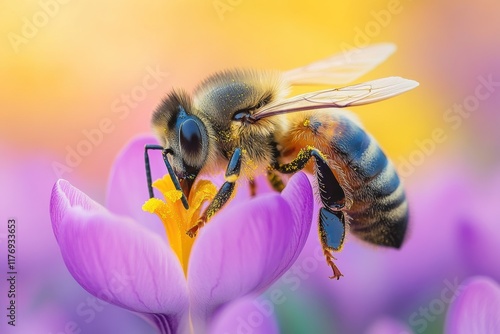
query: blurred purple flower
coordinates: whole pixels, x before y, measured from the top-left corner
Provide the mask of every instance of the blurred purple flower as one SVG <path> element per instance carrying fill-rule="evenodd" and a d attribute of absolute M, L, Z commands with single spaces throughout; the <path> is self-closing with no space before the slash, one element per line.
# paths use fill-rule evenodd
<path fill-rule="evenodd" d="M 258 312 L 255 312 L 255 297 L 248 297 L 241 298 L 223 308 L 213 320 L 209 330 L 209 334 L 236 333 L 269 334 L 280 333 L 275 317 L 271 314 L 264 315 Z"/>
<path fill-rule="evenodd" d="M 420 333 L 429 328 L 432 332 L 439 324 L 438 319 L 444 317 L 445 307 L 437 307 L 433 301 L 439 300 L 443 292 L 447 300 L 465 278 L 475 275 L 487 275 L 498 281 L 500 277 L 497 255 L 500 251 L 500 236 L 498 232 L 498 218 L 500 214 L 500 175 L 481 175 L 483 183 L 478 182 L 477 176 L 464 166 L 451 159 L 443 159 L 428 163 L 420 168 L 407 187 L 407 193 L 411 211 L 410 229 L 407 239 L 400 250 L 395 250 L 370 246 L 356 240 L 350 235 L 336 263 L 342 270 L 345 277 L 337 282 L 328 279 L 328 268 L 323 262 L 317 236 L 311 233 L 302 253 L 296 262 L 278 283 L 277 288 L 285 291 L 290 290 L 296 295 L 308 296 L 321 309 L 328 310 L 329 318 L 325 325 L 325 332 L 363 332 L 377 319 L 382 316 L 390 317 L 408 325 Z M 424 309 L 432 310 L 428 321 Z M 286 314 L 281 313 L 280 321 L 286 322 Z"/>
<path fill-rule="evenodd" d="M 389 318 L 380 318 L 371 326 L 369 328 L 366 334 L 410 334 L 413 332 L 406 325 L 399 322 L 393 319 Z"/>
<path fill-rule="evenodd" d="M 141 314 L 152 322 L 162 333 L 193 331 L 198 333 L 204 331 L 209 321 L 221 307 L 234 300 L 249 294 L 261 292 L 274 282 L 290 267 L 304 246 L 310 227 L 313 203 L 311 187 L 306 176 L 301 173 L 293 176 L 282 194 L 268 194 L 246 201 L 241 201 L 236 198 L 205 227 L 201 231 L 186 260 L 187 270 L 183 270 L 179 256 L 161 236 L 150 230 L 159 230 L 153 224 L 160 225 L 139 210 L 147 196 L 142 161 L 144 144 L 154 142 L 151 137 L 143 137 L 133 141 L 118 158 L 111 177 L 109 194 L 110 212 L 64 180 L 60 180 L 54 185 L 50 206 L 53 229 L 66 265 L 76 281 L 92 294 L 111 303 Z M 141 226 L 142 222 L 148 225 L 149 230 Z M 156 165 L 157 170 L 163 166 Z"/>
<path fill-rule="evenodd" d="M 467 214 L 459 222 L 457 228 L 455 245 L 457 249 L 458 255 L 462 260 L 464 264 L 464 270 L 468 276 L 479 275 L 488 276 L 500 282 L 500 265 L 498 265 L 498 254 L 500 254 L 500 233 L 498 233 L 500 212 L 500 172 L 495 175 L 482 174 L 480 180 L 481 184 L 477 187 L 478 189 L 470 194 L 471 198 L 467 205 Z"/>
<path fill-rule="evenodd" d="M 57 158 L 39 148 L 25 150 L 13 145 L 7 146 L 0 142 L 0 156 L 7 157 L 0 165 L 0 183 L 5 191 L 1 192 L 0 212 L 5 213 L 5 218 L 14 218 L 16 222 L 16 236 L 15 271 L 19 273 L 16 278 L 16 302 L 17 319 L 15 328 L 7 324 L 8 317 L 3 316 L 5 320 L 0 325 L 0 334 L 17 333 L 61 333 L 66 331 L 67 326 L 74 328 L 74 332 L 101 334 L 113 332 L 126 333 L 144 333 L 149 327 L 143 321 L 121 309 L 99 302 L 97 310 L 89 306 L 88 301 L 94 299 L 73 280 L 65 266 L 53 234 L 48 209 L 50 202 L 50 190 L 57 178 L 52 168 L 52 164 Z M 6 249 L 6 223 L 4 228 L 0 229 L 0 249 Z M 10 301 L 7 293 L 0 293 L 0 305 L 8 305 Z M 3 288 L 6 281 L 0 283 Z M 6 256 L 3 263 L 7 264 Z M 76 181 L 78 176 L 72 176 Z"/>
<path fill-rule="evenodd" d="M 453 334 L 494 333 L 500 333 L 500 288 L 495 281 L 484 277 L 474 277 L 466 282 L 461 293 L 452 303 L 449 309 L 446 321 L 446 333 Z"/>

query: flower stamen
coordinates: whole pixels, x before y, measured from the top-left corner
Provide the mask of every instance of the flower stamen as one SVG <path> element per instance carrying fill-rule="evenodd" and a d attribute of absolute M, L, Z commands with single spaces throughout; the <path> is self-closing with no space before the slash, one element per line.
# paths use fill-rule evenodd
<path fill-rule="evenodd" d="M 180 200 L 182 196 L 182 192 L 176 189 L 168 173 L 161 179 L 156 180 L 152 185 L 163 194 L 165 201 L 156 198 L 152 198 L 146 201 L 142 208 L 144 211 L 156 214 L 160 219 L 164 225 L 170 246 L 178 258 L 183 268 L 186 278 L 189 258 L 193 244 L 196 239 L 187 235 L 186 232 L 197 224 L 198 219 L 204 203 L 213 199 L 217 191 L 216 187 L 212 182 L 205 180 L 201 180 L 195 183 L 192 188 L 188 199 L 189 209 L 185 209 Z"/>

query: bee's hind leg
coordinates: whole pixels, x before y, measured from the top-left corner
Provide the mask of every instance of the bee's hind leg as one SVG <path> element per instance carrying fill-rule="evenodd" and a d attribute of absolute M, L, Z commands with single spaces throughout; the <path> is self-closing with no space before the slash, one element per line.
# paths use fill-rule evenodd
<path fill-rule="evenodd" d="M 276 163 L 273 168 L 282 173 L 293 173 L 304 168 L 311 157 L 315 157 L 315 175 L 318 181 L 319 193 L 323 206 L 320 210 L 319 217 L 319 229 L 320 239 L 326 259 L 327 263 L 333 270 L 333 276 L 329 277 L 339 279 L 342 275 L 340 271 L 333 262 L 334 258 L 331 252 L 340 250 L 343 244 L 345 233 L 345 217 L 342 211 L 345 205 L 345 194 L 337 179 L 329 166 L 325 157 L 318 149 L 310 146 L 301 149 L 296 158 L 288 164 L 280 164 Z"/>
<path fill-rule="evenodd" d="M 320 239 L 324 254 L 325 255 L 327 264 L 333 269 L 333 276 L 330 276 L 331 279 L 337 278 L 338 279 L 343 276 L 333 261 L 335 259 L 331 253 L 333 251 L 338 251 L 341 249 L 345 235 L 345 219 L 342 211 L 332 211 L 327 208 L 321 208 L 319 216 L 319 229 Z"/>
<path fill-rule="evenodd" d="M 197 235 L 198 230 L 206 224 L 212 216 L 216 213 L 226 204 L 233 194 L 236 182 L 240 174 L 242 155 L 240 148 L 236 148 L 231 157 L 225 173 L 225 181 L 213 199 L 207 207 L 195 225 L 186 232 L 191 238 Z"/>

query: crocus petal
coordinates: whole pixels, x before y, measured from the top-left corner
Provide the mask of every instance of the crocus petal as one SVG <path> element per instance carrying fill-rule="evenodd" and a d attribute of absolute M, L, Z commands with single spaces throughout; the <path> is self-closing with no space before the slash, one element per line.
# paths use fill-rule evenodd
<path fill-rule="evenodd" d="M 490 279 L 485 277 L 475 277 L 466 282 L 462 291 L 450 306 L 446 321 L 446 333 L 454 334 L 461 333 L 467 334 L 500 333 L 500 288 L 497 283 Z"/>
<path fill-rule="evenodd" d="M 84 211 L 103 212 L 106 210 L 96 202 L 91 199 L 83 193 L 64 180 L 58 180 L 52 190 L 50 202 L 50 215 L 53 229 L 56 239 L 59 240 L 59 227 L 61 224 L 63 219 L 72 207 L 81 207 Z"/>
<path fill-rule="evenodd" d="M 298 174 L 294 175 L 283 191 L 281 195 L 289 203 L 295 222 L 300 225 L 305 223 L 309 224 L 307 228 L 294 228 L 292 236 L 292 240 L 288 241 L 301 246 L 295 249 L 295 254 L 289 258 L 291 262 L 286 266 L 285 272 L 293 264 L 302 250 L 308 237 L 310 231 L 310 223 L 312 222 L 313 212 L 315 204 L 311 186 L 309 179 L 303 172 Z"/>
<path fill-rule="evenodd" d="M 111 214 L 65 180 L 59 180 L 52 189 L 51 212 L 53 228 L 56 234 L 63 258 L 68 269 L 78 283 L 93 295 L 121 307 L 138 312 L 164 314 L 174 317 L 183 313 L 187 308 L 188 303 L 186 282 L 180 265 L 172 251 L 160 237 L 135 223 L 131 219 Z"/>
<path fill-rule="evenodd" d="M 267 176 L 263 175 L 259 175 L 255 177 L 254 182 L 255 186 L 256 196 L 259 196 L 265 194 L 274 192 L 268 180 Z M 252 197 L 250 190 L 249 181 L 245 180 L 238 180 L 238 184 L 237 189 L 240 189 L 240 191 L 237 191 L 233 199 L 233 202 L 245 201 L 251 199 Z M 212 177 L 208 179 L 210 179 L 214 184 L 218 184 L 222 185 L 223 182 L 220 182 L 216 177 Z M 220 179 L 223 181 L 225 180 L 222 178 Z M 202 177 L 205 178 L 205 175 Z"/>
<path fill-rule="evenodd" d="M 142 225 L 164 237 L 165 233 L 162 225 L 156 217 L 142 210 L 142 206 L 149 197 L 145 172 L 144 153 L 144 148 L 146 144 L 157 144 L 156 139 L 152 136 L 145 135 L 133 138 L 122 151 L 116 159 L 112 169 L 107 189 L 106 206 L 111 212 L 130 217 Z M 153 181 L 161 177 L 167 172 L 160 152 L 156 151 L 150 151 L 149 154 Z M 162 198 L 161 194 L 156 191 L 156 198 Z"/>
<path fill-rule="evenodd" d="M 409 327 L 393 319 L 389 318 L 381 318 L 375 322 L 372 326 L 371 325 L 365 334 L 411 334 L 412 332 Z"/>
<path fill-rule="evenodd" d="M 293 177 L 282 195 L 274 194 L 264 195 L 221 211 L 201 232 L 192 250 L 188 271 L 188 283 L 193 314 L 203 317 L 208 316 L 219 306 L 236 298 L 255 292 L 259 292 L 266 288 L 282 275 L 291 265 L 304 245 L 310 228 L 313 203 L 311 187 L 305 174 L 299 173 Z"/>
<path fill-rule="evenodd" d="M 279 328 L 273 312 L 264 312 L 256 307 L 256 298 L 246 297 L 229 304 L 220 311 L 214 319 L 212 324 L 208 333 L 212 334 L 231 333 L 241 333 L 268 334 L 279 333 Z"/>

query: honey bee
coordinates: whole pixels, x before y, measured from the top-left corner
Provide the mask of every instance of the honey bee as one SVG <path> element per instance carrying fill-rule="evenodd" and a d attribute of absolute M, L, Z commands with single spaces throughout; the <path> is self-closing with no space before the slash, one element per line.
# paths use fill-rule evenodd
<path fill-rule="evenodd" d="M 145 160 L 149 194 L 153 198 L 148 150 L 161 150 L 165 164 L 176 188 L 183 192 L 182 203 L 188 209 L 187 197 L 196 178 L 201 174 L 225 171 L 225 181 L 194 227 L 186 232 L 193 237 L 201 227 L 228 202 L 240 177 L 247 177 L 254 193 L 254 176 L 265 173 L 274 189 L 281 191 L 284 186 L 281 174 L 290 174 L 304 169 L 315 176 L 322 207 L 319 213 L 319 235 L 326 261 L 333 271 L 332 279 L 343 276 L 334 263 L 333 251 L 339 251 L 343 244 L 347 225 L 355 236 L 372 244 L 400 248 L 404 239 L 408 221 L 408 207 L 403 186 L 394 168 L 374 138 L 366 132 L 354 116 L 341 108 L 369 104 L 395 96 L 418 86 L 418 82 L 398 77 L 388 77 L 354 85 L 311 92 L 287 98 L 290 86 L 316 84 L 339 85 L 353 81 L 379 64 L 396 50 L 393 44 L 377 44 L 368 47 L 345 52 L 303 67 L 284 72 L 234 69 L 213 74 L 200 83 L 191 95 L 181 90 L 172 91 L 161 103 L 152 115 L 152 125 L 161 145 L 145 145 Z"/>

